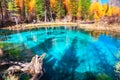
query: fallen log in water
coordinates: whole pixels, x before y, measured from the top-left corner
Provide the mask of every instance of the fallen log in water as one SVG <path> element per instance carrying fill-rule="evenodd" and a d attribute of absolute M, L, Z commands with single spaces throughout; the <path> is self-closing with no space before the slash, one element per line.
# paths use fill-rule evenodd
<path fill-rule="evenodd" d="M 29 80 L 39 80 L 43 74 L 43 69 L 42 66 L 44 57 L 45 59 L 46 53 L 45 53 L 40 56 L 37 55 L 33 57 L 30 63 L 21 63 L 14 65 L 13 65 L 6 70 L 6 73 L 9 74 L 14 74 L 16 72 L 22 72 L 27 73 L 32 75 L 32 78 Z"/>

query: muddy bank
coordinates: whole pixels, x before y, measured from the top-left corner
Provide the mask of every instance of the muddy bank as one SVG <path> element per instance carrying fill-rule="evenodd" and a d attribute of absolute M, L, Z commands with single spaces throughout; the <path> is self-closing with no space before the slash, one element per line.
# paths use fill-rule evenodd
<path fill-rule="evenodd" d="M 77 23 L 71 22 L 53 22 L 55 23 L 48 22 L 50 23 L 43 23 L 29 24 L 22 24 L 14 26 L 9 26 L 4 28 L 0 28 L 1 29 L 14 30 L 14 31 L 18 30 L 16 31 L 23 30 L 32 29 L 36 28 L 49 27 L 57 27 L 64 26 L 69 28 L 70 27 L 76 26 L 78 29 L 84 29 L 86 31 L 109 31 L 120 32 L 120 24 L 110 24 L 110 25 L 102 23 L 83 23 L 85 24 L 78 22 Z"/>

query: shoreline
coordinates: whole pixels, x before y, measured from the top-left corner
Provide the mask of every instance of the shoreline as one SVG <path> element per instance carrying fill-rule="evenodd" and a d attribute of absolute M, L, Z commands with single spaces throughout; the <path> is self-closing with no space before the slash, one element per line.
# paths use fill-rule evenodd
<path fill-rule="evenodd" d="M 4 28 L 0 28 L 2 30 L 6 29 L 9 30 L 14 30 L 12 31 L 18 30 L 16 31 L 20 30 L 24 30 L 37 28 L 48 27 L 57 27 L 61 26 L 72 27 L 76 26 L 78 30 L 79 29 L 82 29 L 86 31 L 107 31 L 120 32 L 120 25 L 113 25 L 115 24 L 110 25 L 106 25 L 101 23 L 102 24 L 99 23 L 85 24 L 70 22 L 49 22 L 47 23 L 42 23 L 28 24 L 21 24 L 13 26 L 6 27 Z"/>

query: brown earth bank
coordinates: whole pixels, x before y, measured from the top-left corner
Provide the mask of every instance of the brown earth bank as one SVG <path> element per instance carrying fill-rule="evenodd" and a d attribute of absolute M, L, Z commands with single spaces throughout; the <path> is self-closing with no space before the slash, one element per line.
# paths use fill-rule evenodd
<path fill-rule="evenodd" d="M 4 28 L 0 28 L 2 31 L 2 29 L 15 30 L 23 30 L 36 28 L 47 27 L 57 27 L 61 26 L 70 27 L 71 28 L 72 27 L 76 27 L 78 29 L 84 29 L 86 31 L 97 31 L 95 30 L 100 31 L 109 31 L 120 32 L 120 24 L 117 23 L 113 24 L 107 24 L 99 22 L 96 23 L 92 22 L 50 22 L 46 23 L 42 22 L 41 23 L 29 24 L 21 24 L 13 26 L 9 26 Z"/>

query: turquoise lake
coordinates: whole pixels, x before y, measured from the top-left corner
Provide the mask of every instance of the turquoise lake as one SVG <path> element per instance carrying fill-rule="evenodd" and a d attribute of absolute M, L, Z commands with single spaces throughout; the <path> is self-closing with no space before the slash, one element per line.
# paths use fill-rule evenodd
<path fill-rule="evenodd" d="M 42 80 L 86 80 L 84 79 L 83 79 L 86 74 L 86 73 L 95 74 L 104 73 L 110 76 L 110 77 L 114 77 L 115 76 L 114 71 L 114 66 L 119 60 L 120 62 L 120 38 L 116 38 L 111 36 L 112 35 L 100 34 L 96 39 L 96 37 L 90 34 L 91 33 L 86 31 L 75 29 L 74 27 L 73 29 L 64 27 L 54 27 L 52 28 L 43 28 L 30 30 L 14 33 L 15 34 L 6 35 L 7 37 L 1 35 L 0 38 L 0 42 L 9 43 L 15 43 L 23 44 L 29 49 L 36 54 L 41 55 L 42 53 L 46 53 L 47 55 L 45 59 L 44 58 L 43 66 L 45 70 Z M 93 79 L 87 79 L 90 80 L 95 80 Z"/>

